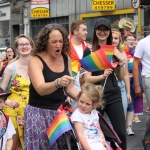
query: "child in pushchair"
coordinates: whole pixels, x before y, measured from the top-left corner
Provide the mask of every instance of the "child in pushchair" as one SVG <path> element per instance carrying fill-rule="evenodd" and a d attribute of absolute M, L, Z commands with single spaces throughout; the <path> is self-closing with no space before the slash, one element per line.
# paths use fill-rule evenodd
<path fill-rule="evenodd" d="M 85 83 L 82 87 L 82 89 L 78 97 L 78 107 L 74 112 L 68 107 L 64 107 L 63 105 L 58 109 L 62 110 L 62 108 L 72 113 L 73 112 L 71 116 L 71 121 L 73 124 L 74 128 L 74 132 L 76 133 L 79 140 L 83 148 L 83 149 L 90 150 L 110 150 L 110 148 L 106 141 L 106 140 L 110 142 L 111 147 L 113 147 L 113 150 L 121 150 L 118 143 L 122 143 L 118 137 L 111 127 L 109 125 L 105 119 L 96 111 L 96 107 L 100 106 L 102 107 L 101 97 L 102 89 L 100 86 L 96 86 L 90 83 Z M 71 150 L 75 150 L 80 149 L 79 146 L 75 146 L 75 142 L 77 143 L 76 137 L 75 133 L 74 136 L 72 133 L 73 139 L 71 136 Z"/>

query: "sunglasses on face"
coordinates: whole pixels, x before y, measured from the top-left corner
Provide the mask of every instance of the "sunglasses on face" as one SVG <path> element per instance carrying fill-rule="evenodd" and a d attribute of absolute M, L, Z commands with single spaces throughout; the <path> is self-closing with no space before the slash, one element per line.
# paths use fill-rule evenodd
<path fill-rule="evenodd" d="M 100 33 L 104 32 L 102 33 L 108 33 L 110 30 L 106 28 L 106 29 L 97 28 L 96 30 Z"/>

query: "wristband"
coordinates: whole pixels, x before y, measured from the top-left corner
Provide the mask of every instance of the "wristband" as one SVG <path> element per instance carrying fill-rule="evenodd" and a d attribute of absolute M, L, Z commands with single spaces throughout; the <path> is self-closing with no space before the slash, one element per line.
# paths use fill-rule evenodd
<path fill-rule="evenodd" d="M 55 87 L 58 89 L 59 88 L 58 83 L 58 79 L 57 79 L 53 82 L 55 83 Z"/>
<path fill-rule="evenodd" d="M 124 66 L 125 64 L 125 62 L 121 62 L 123 63 L 118 63 L 119 66 Z"/>

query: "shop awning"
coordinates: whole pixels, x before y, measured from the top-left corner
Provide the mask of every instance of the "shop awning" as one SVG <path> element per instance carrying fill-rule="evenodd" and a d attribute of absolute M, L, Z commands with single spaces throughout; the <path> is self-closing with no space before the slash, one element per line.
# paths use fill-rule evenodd
<path fill-rule="evenodd" d="M 141 5 L 150 5 L 150 0 L 141 0 L 140 6 Z"/>

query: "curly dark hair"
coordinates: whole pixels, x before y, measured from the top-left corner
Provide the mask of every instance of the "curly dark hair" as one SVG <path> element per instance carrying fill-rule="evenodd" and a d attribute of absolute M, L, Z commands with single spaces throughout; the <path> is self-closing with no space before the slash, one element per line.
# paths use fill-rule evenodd
<path fill-rule="evenodd" d="M 62 52 L 69 55 L 70 57 L 70 50 L 69 43 L 68 34 L 65 28 L 62 26 L 58 24 L 49 24 L 47 25 L 41 29 L 41 30 L 37 35 L 35 38 L 35 52 L 34 50 L 32 54 L 34 55 L 38 55 L 37 54 L 47 50 L 47 46 L 49 37 L 49 35 L 52 31 L 57 30 L 62 34 L 63 38 L 63 45 Z"/>
<path fill-rule="evenodd" d="M 16 56 L 16 55 L 15 51 L 13 47 L 7 47 L 5 51 L 7 53 L 8 48 L 9 49 L 12 49 L 13 53 L 13 58 L 17 57 Z M 6 54 L 6 59 L 8 59 L 7 55 Z"/>

